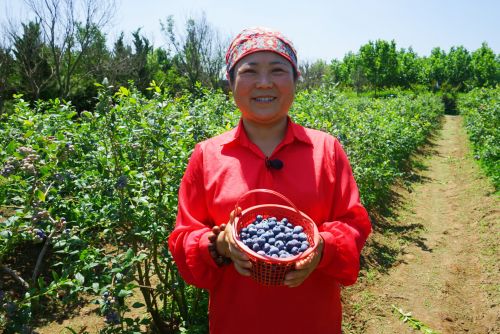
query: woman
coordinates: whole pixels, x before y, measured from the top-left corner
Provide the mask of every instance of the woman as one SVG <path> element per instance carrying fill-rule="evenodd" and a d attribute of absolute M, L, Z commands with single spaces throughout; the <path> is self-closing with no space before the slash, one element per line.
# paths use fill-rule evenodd
<path fill-rule="evenodd" d="M 295 124 L 287 114 L 293 102 L 298 74 L 296 53 L 290 41 L 278 32 L 262 28 L 245 29 L 234 39 L 226 54 L 227 74 L 236 104 L 241 113 L 240 122 L 235 129 L 197 144 L 191 157 L 179 189 L 179 204 L 176 226 L 169 239 L 169 248 L 182 276 L 188 283 L 208 290 L 210 295 L 209 317 L 211 333 L 322 333 L 341 333 L 341 313 L 340 286 L 354 284 L 358 276 L 360 252 L 371 230 L 368 214 L 360 203 L 358 191 L 348 160 L 339 142 L 330 135 Z M 319 246 L 313 257 L 296 265 L 295 270 L 287 274 L 283 287 L 264 287 L 252 280 L 250 274 L 251 265 L 246 255 L 238 250 L 231 234 L 233 210 L 238 199 L 249 190 L 257 188 L 272 189 L 286 196 L 316 223 L 320 232 Z"/>

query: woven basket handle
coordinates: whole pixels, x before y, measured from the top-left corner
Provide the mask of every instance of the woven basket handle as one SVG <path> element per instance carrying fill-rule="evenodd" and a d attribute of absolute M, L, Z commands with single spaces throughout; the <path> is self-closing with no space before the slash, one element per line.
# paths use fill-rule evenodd
<path fill-rule="evenodd" d="M 266 193 L 274 195 L 280 198 L 292 207 L 299 215 L 301 214 L 297 207 L 286 197 L 278 192 L 268 189 L 259 188 L 257 189 L 250 190 L 241 196 L 236 203 L 235 208 L 235 210 L 237 210 L 239 206 L 241 201 L 250 195 L 256 193 Z"/>

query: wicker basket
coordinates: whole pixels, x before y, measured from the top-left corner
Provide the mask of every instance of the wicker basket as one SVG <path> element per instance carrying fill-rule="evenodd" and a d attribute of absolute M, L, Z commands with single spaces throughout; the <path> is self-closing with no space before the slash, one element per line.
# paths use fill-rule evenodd
<path fill-rule="evenodd" d="M 233 236 L 239 249 L 247 255 L 252 263 L 251 276 L 257 282 L 265 286 L 278 286 L 283 285 L 284 279 L 286 274 L 295 268 L 295 263 L 301 259 L 308 257 L 316 250 L 319 233 L 316 225 L 311 218 L 304 213 L 298 210 L 294 204 L 287 198 L 281 194 L 272 190 L 266 189 L 255 189 L 247 192 L 236 202 L 236 208 L 238 208 L 243 199 L 252 194 L 257 193 L 265 193 L 272 194 L 280 198 L 291 206 L 275 204 L 265 204 L 253 206 L 242 210 L 240 215 L 236 216 L 233 223 Z M 285 217 L 295 226 L 302 226 L 307 237 L 310 247 L 303 253 L 287 258 L 276 258 L 265 256 L 258 254 L 246 246 L 241 240 L 239 234 L 242 228 L 255 221 L 256 215 L 261 215 L 265 218 L 271 217 L 275 217 L 279 220 Z"/>

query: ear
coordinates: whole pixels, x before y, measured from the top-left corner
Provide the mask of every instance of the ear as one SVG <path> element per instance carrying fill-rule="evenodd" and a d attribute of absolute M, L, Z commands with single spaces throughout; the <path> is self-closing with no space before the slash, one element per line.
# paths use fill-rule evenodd
<path fill-rule="evenodd" d="M 233 91 L 234 91 L 233 82 L 232 82 L 228 73 L 226 73 L 226 78 L 228 82 L 230 90 Z"/>

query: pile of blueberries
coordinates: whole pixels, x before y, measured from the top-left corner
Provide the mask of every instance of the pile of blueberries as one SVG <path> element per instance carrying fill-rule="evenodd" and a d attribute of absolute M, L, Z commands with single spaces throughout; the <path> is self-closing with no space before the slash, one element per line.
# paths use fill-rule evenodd
<path fill-rule="evenodd" d="M 254 221 L 239 231 L 240 240 L 249 248 L 260 255 L 276 258 L 286 258 L 297 255 L 307 250 L 310 245 L 307 240 L 307 236 L 304 232 L 303 227 L 298 225 L 296 226 L 289 222 L 287 218 L 283 218 L 278 221 L 276 217 L 271 217 L 265 218 L 261 215 L 257 215 Z"/>

